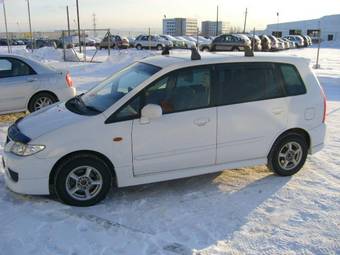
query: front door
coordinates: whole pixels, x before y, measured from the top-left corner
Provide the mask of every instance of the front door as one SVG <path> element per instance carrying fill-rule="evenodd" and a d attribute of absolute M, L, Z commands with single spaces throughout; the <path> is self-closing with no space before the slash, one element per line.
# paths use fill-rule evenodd
<path fill-rule="evenodd" d="M 163 117 L 151 120 L 149 124 L 144 124 L 138 119 L 133 120 L 132 137 L 132 146 L 134 174 L 137 175 L 169 171 L 211 165 L 215 164 L 216 150 L 216 108 L 211 107 L 213 103 L 212 92 L 211 72 L 210 67 L 203 66 L 176 71 L 164 76 L 143 91 L 143 105 L 152 104 L 157 104 L 161 106 L 163 111 Z"/>

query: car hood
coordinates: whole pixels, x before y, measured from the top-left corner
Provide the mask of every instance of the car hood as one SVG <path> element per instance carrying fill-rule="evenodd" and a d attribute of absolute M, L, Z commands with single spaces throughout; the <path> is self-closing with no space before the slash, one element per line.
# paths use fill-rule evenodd
<path fill-rule="evenodd" d="M 18 122 L 17 125 L 18 129 L 26 136 L 32 140 L 37 138 L 45 134 L 65 126 L 70 125 L 80 120 L 88 118 L 88 116 L 79 115 L 70 111 L 65 107 L 65 103 L 59 103 L 44 108 L 27 116 Z"/>

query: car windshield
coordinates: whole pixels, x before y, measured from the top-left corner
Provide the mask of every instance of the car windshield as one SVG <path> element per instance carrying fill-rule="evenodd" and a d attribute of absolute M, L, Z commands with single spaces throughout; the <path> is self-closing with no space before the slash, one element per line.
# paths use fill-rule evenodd
<path fill-rule="evenodd" d="M 174 37 L 170 35 L 166 35 L 167 38 L 174 41 L 179 40 Z"/>
<path fill-rule="evenodd" d="M 102 82 L 97 86 L 93 88 L 79 98 L 78 99 L 83 107 L 84 108 L 97 113 L 103 112 L 124 96 L 161 69 L 162 68 L 145 63 L 137 62 L 133 64 L 115 74 Z"/>

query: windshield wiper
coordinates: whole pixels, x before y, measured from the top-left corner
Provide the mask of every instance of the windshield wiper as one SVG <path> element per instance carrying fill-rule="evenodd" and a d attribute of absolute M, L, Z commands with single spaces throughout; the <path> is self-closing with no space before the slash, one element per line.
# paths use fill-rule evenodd
<path fill-rule="evenodd" d="M 87 109 L 94 112 L 101 113 L 102 111 L 94 107 L 95 106 L 86 105 L 83 103 L 86 108 Z"/>

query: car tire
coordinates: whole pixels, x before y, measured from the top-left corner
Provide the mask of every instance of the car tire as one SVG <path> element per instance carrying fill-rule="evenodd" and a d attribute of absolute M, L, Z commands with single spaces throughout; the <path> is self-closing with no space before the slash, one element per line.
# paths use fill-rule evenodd
<path fill-rule="evenodd" d="M 201 50 L 204 52 L 209 52 L 209 48 L 207 47 L 205 47 Z"/>
<path fill-rule="evenodd" d="M 299 171 L 303 166 L 306 160 L 308 152 L 308 145 L 305 137 L 299 134 L 292 133 L 278 139 L 273 146 L 269 155 L 268 156 L 268 168 L 275 173 L 281 176 L 289 176 L 293 175 Z"/>
<path fill-rule="evenodd" d="M 138 44 L 136 46 L 137 50 L 142 50 L 142 45 Z"/>
<path fill-rule="evenodd" d="M 163 50 L 163 46 L 161 45 L 157 45 L 156 49 L 157 47 L 157 50 L 161 51 L 159 50 Z"/>
<path fill-rule="evenodd" d="M 32 113 L 33 112 L 41 109 L 42 108 L 52 104 L 58 102 L 58 98 L 53 94 L 48 92 L 40 92 L 42 93 L 35 94 L 30 100 L 28 106 L 28 111 Z"/>
<path fill-rule="evenodd" d="M 80 207 L 91 206 L 99 202 L 105 198 L 111 188 L 112 180 L 112 175 L 109 166 L 100 158 L 95 155 L 83 153 L 69 158 L 64 162 L 60 164 L 56 171 L 56 174 L 54 180 L 54 192 L 60 200 L 66 204 Z"/>
<path fill-rule="evenodd" d="M 235 52 L 236 52 L 240 51 L 238 47 L 235 47 L 231 50 Z"/>

